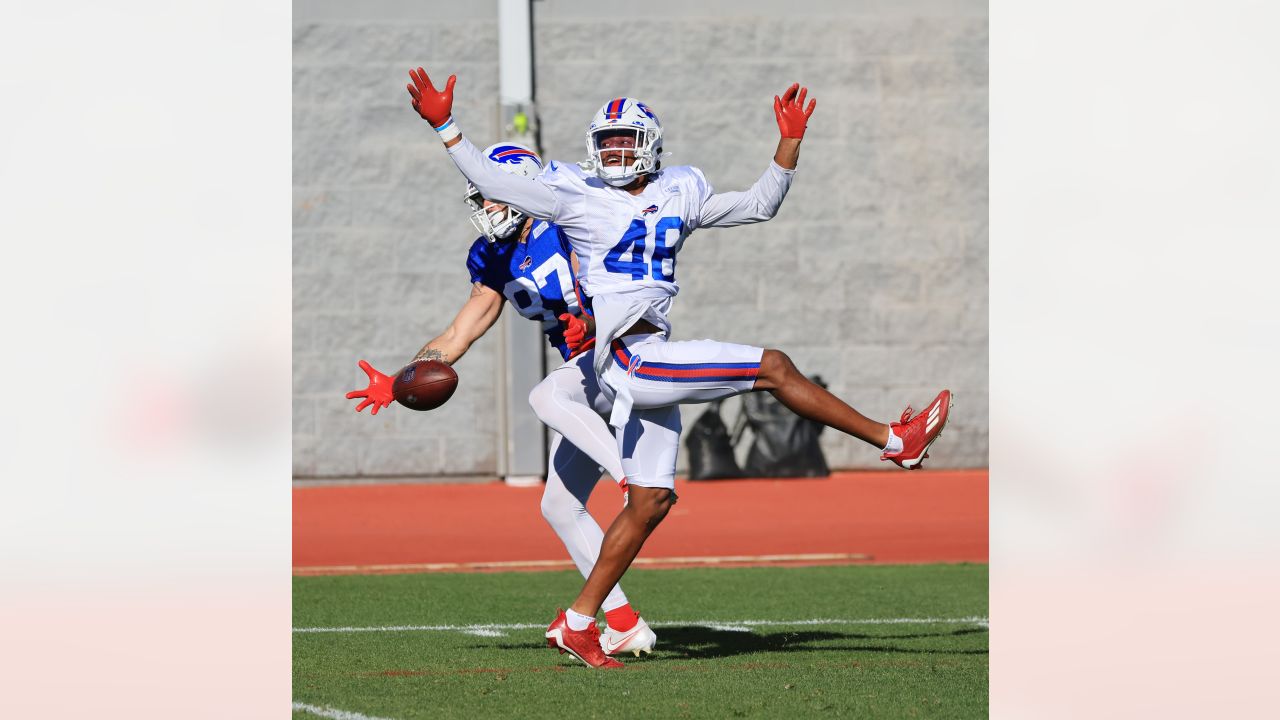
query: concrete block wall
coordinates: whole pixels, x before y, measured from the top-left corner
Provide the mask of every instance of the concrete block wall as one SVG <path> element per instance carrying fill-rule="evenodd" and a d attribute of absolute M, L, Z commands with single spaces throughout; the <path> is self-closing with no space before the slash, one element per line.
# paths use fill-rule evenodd
<path fill-rule="evenodd" d="M 985 3 L 930 0 L 795 3 L 782 6 L 761 2 L 657 3 L 644 21 L 627 21 L 625 34 L 607 4 L 573 0 L 534 2 L 536 83 L 546 156 L 567 161 L 582 159 L 584 127 L 598 107 L 619 94 L 642 98 L 663 120 L 669 164 L 699 165 L 719 190 L 746 189 L 766 167 L 777 141 L 771 98 L 795 80 L 806 83 L 819 104 L 802 148 L 799 174 L 777 219 L 753 227 L 698 231 L 685 243 L 676 270 L 681 289 L 672 318 L 677 339 L 712 338 L 784 349 L 807 374 L 820 374 L 837 394 L 870 416 L 894 420 L 907 402 L 921 407 L 944 385 L 958 394 L 952 425 L 931 455 L 934 468 L 987 465 L 987 20 Z M 455 398 L 431 418 L 392 411 L 375 419 L 355 415 L 340 397 L 363 378 L 353 364 L 362 353 L 373 363 L 396 368 L 451 317 L 468 292 L 462 256 L 469 238 L 456 171 L 404 103 L 405 70 L 414 63 L 459 74 L 457 117 L 477 144 L 496 141 L 496 21 L 480 17 L 403 19 L 308 22 L 295 4 L 295 427 L 295 474 L 309 476 L 494 473 L 497 417 L 495 344 L 483 339 L 457 367 L 464 380 Z M 833 468 L 881 467 L 877 452 L 829 430 L 822 443 Z M 684 407 L 687 426 L 703 407 Z"/>
<path fill-rule="evenodd" d="M 320 2 L 295 2 L 293 47 L 294 185 L 293 281 L 294 353 L 294 475 L 301 477 L 493 475 L 498 462 L 497 344 L 485 337 L 457 365 L 462 381 L 451 402 L 433 413 L 414 413 L 395 406 L 371 418 L 368 409 L 358 415 L 343 394 L 367 383 L 355 362 L 363 357 L 385 372 L 394 372 L 446 326 L 470 293 L 464 258 L 475 235 L 461 200 L 465 185 L 430 130 L 409 107 L 405 87 L 410 66 L 446 67 L 468 80 L 455 110 L 479 137 L 494 137 L 496 116 L 492 101 L 498 91 L 496 7 L 447 8 L 406 1 L 349 4 Z"/>

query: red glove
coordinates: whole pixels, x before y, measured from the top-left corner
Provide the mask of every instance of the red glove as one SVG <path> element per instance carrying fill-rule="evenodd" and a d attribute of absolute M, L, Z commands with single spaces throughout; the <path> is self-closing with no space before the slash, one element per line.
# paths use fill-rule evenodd
<path fill-rule="evenodd" d="M 629 484 L 624 476 L 618 483 L 620 489 L 623 493 L 623 507 L 626 508 L 629 503 Z"/>
<path fill-rule="evenodd" d="M 362 402 L 356 406 L 355 410 L 359 412 L 369 405 L 373 404 L 372 415 L 376 415 L 379 409 L 387 407 L 394 399 L 392 387 L 394 378 L 378 371 L 364 360 L 360 360 L 358 365 L 368 376 L 370 381 L 367 389 L 348 392 L 345 397 L 349 399 L 364 398 Z"/>
<path fill-rule="evenodd" d="M 594 346 L 595 337 L 587 338 L 588 327 L 586 322 L 580 317 L 566 313 L 559 316 L 560 320 L 565 324 L 564 337 L 570 353 L 570 358 L 574 357 Z"/>
<path fill-rule="evenodd" d="M 811 100 L 807 109 L 803 108 L 808 88 L 801 88 L 798 83 L 794 83 L 780 98 L 775 95 L 774 106 L 775 113 L 782 138 L 802 139 L 805 131 L 807 120 L 812 114 L 816 106 L 816 100 Z"/>
<path fill-rule="evenodd" d="M 456 80 L 456 75 L 449 76 L 443 92 L 437 91 L 422 67 L 409 71 L 413 83 L 406 86 L 412 98 L 411 104 L 416 111 L 436 129 L 450 119 L 453 99 L 453 90 Z"/>

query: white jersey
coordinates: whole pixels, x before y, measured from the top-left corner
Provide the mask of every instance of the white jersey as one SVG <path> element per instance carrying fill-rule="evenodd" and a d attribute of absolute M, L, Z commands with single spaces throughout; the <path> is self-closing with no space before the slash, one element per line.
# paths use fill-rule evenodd
<path fill-rule="evenodd" d="M 769 220 L 777 212 L 795 174 L 773 163 L 748 192 L 715 193 L 701 171 L 689 166 L 666 167 L 654 176 L 638 196 L 608 185 L 574 165 L 554 161 L 536 178 L 526 178 L 502 172 L 465 138 L 448 151 L 461 171 L 486 199 L 514 206 L 532 216 L 552 221 L 563 230 L 580 262 L 580 284 L 591 299 L 596 320 L 597 347 L 605 347 L 634 323 L 644 318 L 670 335 L 670 324 L 666 317 L 678 288 L 676 280 L 676 255 L 691 232 L 700 227 L 727 227 Z M 596 368 L 600 375 L 608 361 L 607 353 L 598 353 Z"/>
<path fill-rule="evenodd" d="M 712 194 L 710 186 L 699 169 L 685 166 L 664 169 L 637 195 L 618 190 L 587 174 L 576 165 L 551 162 L 539 179 L 563 198 L 555 214 L 566 221 L 565 228 L 580 262 L 580 281 L 585 292 L 593 298 L 606 293 L 638 287 L 660 288 L 670 296 L 679 292 L 675 274 L 675 257 L 686 238 L 698 225 L 701 207 Z"/>

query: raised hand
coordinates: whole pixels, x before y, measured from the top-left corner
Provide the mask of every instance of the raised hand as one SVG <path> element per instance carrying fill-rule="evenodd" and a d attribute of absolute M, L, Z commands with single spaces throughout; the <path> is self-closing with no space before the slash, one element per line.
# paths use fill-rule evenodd
<path fill-rule="evenodd" d="M 807 88 L 800 87 L 799 83 L 795 83 L 786 90 L 781 98 L 775 95 L 774 104 L 775 114 L 782 138 L 802 139 L 806 128 L 808 118 L 812 115 L 816 106 L 816 99 L 810 100 L 808 108 L 804 109 L 804 104 L 807 94 Z"/>
<path fill-rule="evenodd" d="M 359 360 L 358 365 L 369 377 L 369 385 L 365 389 L 348 392 L 345 397 L 349 399 L 364 398 L 354 409 L 359 412 L 372 403 L 373 407 L 371 414 L 376 415 L 380 409 L 389 406 L 394 399 L 392 387 L 394 378 L 378 371 L 364 360 Z"/>
<path fill-rule="evenodd" d="M 438 128 L 446 123 L 450 118 L 453 99 L 453 90 L 456 80 L 456 75 L 450 75 L 442 92 L 436 89 L 423 68 L 419 67 L 415 70 L 411 69 L 409 73 L 413 83 L 406 85 L 411 97 L 411 104 L 421 117 L 431 123 L 433 127 Z"/>

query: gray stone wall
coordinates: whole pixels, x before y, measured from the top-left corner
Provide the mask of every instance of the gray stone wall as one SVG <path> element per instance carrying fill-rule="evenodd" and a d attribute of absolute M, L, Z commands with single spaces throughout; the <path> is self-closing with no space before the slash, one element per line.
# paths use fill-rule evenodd
<path fill-rule="evenodd" d="M 461 93 L 455 111 L 478 138 L 496 135 L 493 101 L 498 89 L 496 9 L 485 14 L 452 16 L 425 3 L 404 3 L 369 20 L 348 16 L 330 4 L 297 3 L 293 38 L 294 192 L 293 310 L 294 316 L 294 475 L 303 477 L 366 476 L 493 475 L 498 459 L 495 343 L 478 342 L 457 367 L 465 379 L 450 402 L 428 416 L 394 406 L 374 417 L 355 413 L 343 394 L 366 383 L 355 362 L 362 357 L 387 373 L 396 371 L 429 339 L 441 332 L 468 296 L 470 285 L 463 262 L 474 234 L 461 201 L 465 185 L 430 130 L 407 105 L 408 68 L 447 66 L 466 79 L 468 92 Z"/>
<path fill-rule="evenodd" d="M 784 349 L 804 372 L 823 376 L 836 393 L 873 418 L 895 419 L 907 402 L 922 406 L 944 385 L 958 394 L 950 430 L 932 452 L 931 467 L 986 466 L 988 449 L 987 194 L 987 18 L 983 2 L 908 1 L 789 4 L 786 18 L 771 3 L 661 3 L 649 20 L 618 23 L 599 2 L 544 0 L 534 6 L 537 94 L 546 156 L 567 161 L 583 157 L 583 128 L 600 105 L 619 94 L 640 97 L 663 121 L 670 164 L 699 165 L 719 190 L 745 189 L 767 165 L 777 141 L 771 98 L 795 80 L 807 84 L 819 104 L 803 145 L 799 174 L 778 218 L 755 227 L 698 231 L 679 256 L 680 292 L 672 318 L 677 339 L 712 338 Z M 450 319 L 468 293 L 463 257 L 471 235 L 460 203 L 461 181 L 437 143 L 405 103 L 405 72 L 412 64 L 459 75 L 455 114 L 477 145 L 496 141 L 496 23 L 492 17 L 405 16 L 308 20 L 295 4 L 294 72 L 295 232 L 294 239 L 295 473 L 302 476 L 493 474 L 496 460 L 495 344 L 483 339 L 457 367 L 464 379 L 455 398 L 427 422 L 393 408 L 375 419 L 355 415 L 341 393 L 364 383 L 354 361 L 361 356 L 388 370 L 397 367 Z M 881 467 L 875 451 L 829 430 L 822 443 L 833 468 Z M 686 426 L 703 407 L 685 406 Z"/>

